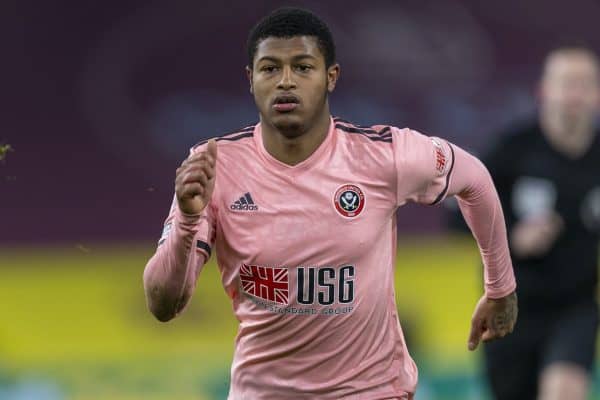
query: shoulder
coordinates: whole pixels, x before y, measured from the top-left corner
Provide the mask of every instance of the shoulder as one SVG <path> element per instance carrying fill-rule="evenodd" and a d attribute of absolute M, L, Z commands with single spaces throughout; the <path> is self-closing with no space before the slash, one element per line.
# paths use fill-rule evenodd
<path fill-rule="evenodd" d="M 201 141 L 192 146 L 190 152 L 193 153 L 202 151 L 206 148 L 207 144 L 210 139 L 215 139 L 219 146 L 219 149 L 240 146 L 244 147 L 252 143 L 256 124 L 252 124 L 245 127 L 236 129 Z"/>
<path fill-rule="evenodd" d="M 361 152 L 378 156 L 387 156 L 388 159 L 404 159 L 409 160 L 422 157 L 424 153 L 428 154 L 434 152 L 436 148 L 441 147 L 444 141 L 436 137 L 426 135 L 416 130 L 405 127 L 401 128 L 392 125 L 384 124 L 379 124 L 368 126 L 358 125 L 336 117 L 334 120 L 338 136 L 345 140 L 353 148 L 360 149 Z"/>
<path fill-rule="evenodd" d="M 336 131 L 338 131 L 341 137 L 352 141 L 361 142 L 368 144 L 379 144 L 392 143 L 392 139 L 393 127 L 389 125 L 375 125 L 367 126 L 359 125 L 338 117 L 334 117 L 333 120 L 335 124 Z"/>
<path fill-rule="evenodd" d="M 409 147 L 425 143 L 431 144 L 433 138 L 417 131 L 406 127 L 402 128 L 387 124 L 378 124 L 367 126 L 359 125 L 335 116 L 334 120 L 336 129 L 342 136 L 346 137 L 350 140 L 360 141 L 366 143 L 384 143 L 393 144 L 394 148 L 403 147 Z M 388 148 L 393 147 L 388 145 Z"/>
<path fill-rule="evenodd" d="M 438 137 L 426 135 L 416 130 L 405 127 L 401 128 L 392 125 L 380 124 L 369 126 L 361 126 L 336 118 L 336 126 L 339 136 L 343 136 L 344 150 L 355 159 L 363 161 L 362 165 L 366 165 L 375 169 L 392 172 L 395 176 L 400 169 L 404 173 L 445 173 L 452 164 L 454 158 L 453 151 L 449 143 Z"/>

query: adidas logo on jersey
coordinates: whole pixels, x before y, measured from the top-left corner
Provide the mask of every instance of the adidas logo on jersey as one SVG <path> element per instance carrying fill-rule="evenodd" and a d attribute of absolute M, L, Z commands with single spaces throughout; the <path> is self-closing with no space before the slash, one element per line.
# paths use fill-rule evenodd
<path fill-rule="evenodd" d="M 230 205 L 230 209 L 232 210 L 253 211 L 257 211 L 258 207 L 254 202 L 249 192 L 247 192 L 241 197 L 232 204 Z"/>

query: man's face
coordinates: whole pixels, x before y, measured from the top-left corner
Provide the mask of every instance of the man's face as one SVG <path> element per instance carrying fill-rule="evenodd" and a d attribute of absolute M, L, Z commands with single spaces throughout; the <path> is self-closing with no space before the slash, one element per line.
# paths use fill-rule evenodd
<path fill-rule="evenodd" d="M 541 105 L 545 115 L 554 123 L 564 128 L 579 126 L 592 123 L 600 108 L 600 72 L 597 65 L 592 57 L 584 52 L 571 51 L 569 52 L 559 52 L 550 56 L 546 64 L 545 70 L 541 85 Z"/>
<path fill-rule="evenodd" d="M 291 138 L 299 136 L 308 130 L 322 113 L 327 111 L 327 93 L 333 91 L 339 72 L 339 66 L 336 64 L 326 69 L 324 57 L 317 44 L 316 38 L 307 36 L 296 36 L 289 38 L 281 38 L 269 37 L 259 42 L 252 67 L 247 69 L 248 76 L 257 107 L 261 115 L 263 121 L 275 127 L 284 135 Z"/>

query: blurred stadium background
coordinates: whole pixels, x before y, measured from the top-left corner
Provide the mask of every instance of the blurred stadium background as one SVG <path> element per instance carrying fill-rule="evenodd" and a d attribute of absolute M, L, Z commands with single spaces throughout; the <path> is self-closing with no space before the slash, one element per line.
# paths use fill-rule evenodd
<path fill-rule="evenodd" d="M 483 2 L 472 0 L 380 1 L 231 2 L 110 0 L 101 2 L 10 0 L 2 3 L 2 110 L 0 144 L 12 146 L 0 165 L 0 400 L 116 399 L 225 399 L 236 324 L 213 262 L 203 272 L 195 298 L 183 317 L 169 324 L 158 324 L 145 309 L 141 279 L 143 267 L 153 251 L 171 200 L 174 172 L 190 146 L 202 139 L 247 125 L 257 118 L 244 74 L 246 33 L 256 20 L 276 6 L 292 4 L 308 7 L 328 21 L 336 38 L 342 78 L 331 100 L 334 113 L 361 124 L 378 122 L 406 126 L 449 139 L 475 153 L 484 151 L 500 128 L 535 111 L 535 84 L 545 52 L 564 39 L 581 39 L 600 51 L 597 27 L 600 5 L 596 0 Z M 420 367 L 421 380 L 417 400 L 488 399 L 480 368 L 480 353 L 467 353 L 466 344 L 471 312 L 482 288 L 477 249 L 471 238 L 447 233 L 444 208 L 405 207 L 398 214 L 400 231 L 397 274 L 398 305 L 410 348 Z M 595 379 L 595 399 L 600 397 Z"/>

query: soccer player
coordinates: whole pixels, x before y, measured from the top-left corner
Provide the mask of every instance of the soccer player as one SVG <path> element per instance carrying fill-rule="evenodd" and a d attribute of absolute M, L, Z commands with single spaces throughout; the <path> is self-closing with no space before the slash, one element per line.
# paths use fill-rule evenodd
<path fill-rule="evenodd" d="M 215 249 L 224 289 L 231 299 L 239 325 L 231 374 L 230 400 L 293 399 L 410 399 L 416 390 L 417 369 L 406 347 L 395 306 L 394 271 L 396 251 L 396 209 L 408 201 L 435 205 L 447 196 L 458 195 L 465 216 L 480 247 L 485 269 L 485 291 L 475 309 L 468 345 L 472 351 L 481 342 L 504 336 L 513 329 L 517 313 L 514 276 L 509 254 L 503 213 L 492 180 L 484 166 L 468 153 L 442 139 L 427 137 L 413 130 L 384 125 L 364 127 L 330 116 L 328 96 L 335 88 L 341 68 L 336 62 L 334 42 L 327 26 L 314 14 L 300 9 L 286 8 L 275 11 L 260 21 L 249 34 L 247 74 L 261 122 L 195 146 L 175 174 L 175 196 L 157 251 L 145 267 L 144 283 L 149 310 L 161 321 L 167 321 L 180 314 L 192 295 L 200 271 Z"/>
<path fill-rule="evenodd" d="M 591 370 L 595 354 L 598 313 L 596 294 L 598 279 L 598 248 L 600 229 L 600 146 L 596 125 L 600 103 L 600 65 L 597 56 L 588 49 L 579 47 L 563 47 L 551 52 L 546 60 L 539 92 L 539 117 L 512 127 L 485 159 L 496 184 L 507 218 L 511 254 L 519 287 L 519 322 L 509 339 L 485 345 L 487 370 L 493 392 L 498 400 L 538 399 L 542 400 L 557 399 L 582 400 L 587 398 Z"/>

